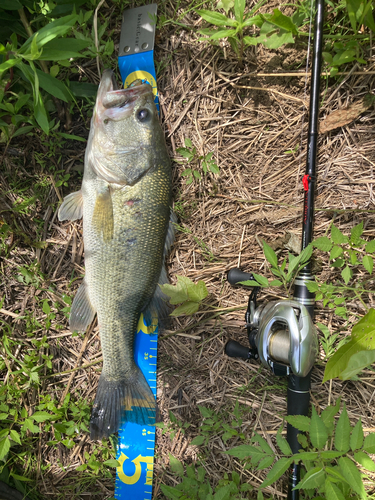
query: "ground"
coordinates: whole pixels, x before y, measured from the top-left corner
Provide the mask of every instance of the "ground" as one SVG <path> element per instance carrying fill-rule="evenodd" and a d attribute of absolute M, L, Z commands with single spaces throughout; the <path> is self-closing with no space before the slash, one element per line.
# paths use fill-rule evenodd
<path fill-rule="evenodd" d="M 157 429 L 154 498 L 164 499 L 159 485 L 178 483 L 169 468 L 169 454 L 188 464 L 201 459 L 213 485 L 227 472 L 235 470 L 256 489 L 265 475 L 250 471 L 222 452 L 242 442 L 238 436 L 224 442 L 220 432 L 211 436 L 204 452 L 189 442 L 198 435 L 202 419 L 198 405 L 214 410 L 224 423 L 232 421 L 235 404 L 239 401 L 243 420 L 241 430 L 249 439 L 257 431 L 274 447 L 273 437 L 286 415 L 286 379 L 276 377 L 259 363 L 230 358 L 224 354 L 224 346 L 230 337 L 246 344 L 245 315 L 249 290 L 230 287 L 225 276 L 234 266 L 271 277 L 262 249 L 262 239 L 271 244 L 291 232 L 301 235 L 303 196 L 302 178 L 305 171 L 311 67 L 305 71 L 307 44 L 300 43 L 272 51 L 261 46 L 247 52 L 242 68 L 226 43 L 214 46 L 196 39 L 199 17 L 191 11 L 182 18 L 190 31 L 168 22 L 158 30 L 155 57 L 157 64 L 161 120 L 173 166 L 174 205 L 180 228 L 167 263 L 171 283 L 175 283 L 177 274 L 205 282 L 210 295 L 195 316 L 178 318 L 159 338 L 158 377 L 158 402 L 165 429 Z M 30 331 L 41 338 L 46 332 L 49 346 L 40 347 L 40 355 L 52 354 L 52 369 L 44 368 L 41 385 L 26 392 L 22 403 L 30 413 L 45 392 L 62 403 L 66 394 L 92 404 L 101 368 L 101 353 L 97 324 L 91 326 L 85 336 L 72 336 L 62 309 L 66 304 L 63 296 L 73 297 L 84 274 L 84 254 L 81 223 L 60 223 L 56 216 L 61 199 L 80 185 L 85 143 L 67 140 L 63 147 L 47 138 L 32 143 L 26 135 L 2 147 L 2 218 L 11 228 L 2 250 L 2 320 L 17 348 L 10 366 L 17 366 L 17 357 L 24 359 Z M 331 130 L 320 133 L 318 141 L 315 237 L 325 236 L 332 222 L 345 234 L 363 220 L 365 239 L 375 239 L 375 213 L 373 187 L 375 113 L 373 105 L 344 126 L 340 114 Z M 28 470 L 44 498 L 111 498 L 114 486 L 113 478 L 76 471 L 98 448 L 83 431 L 74 437 L 72 449 L 60 444 L 49 447 L 43 435 L 36 443 L 40 466 Z M 365 429 L 374 431 L 374 373 L 366 369 L 356 381 L 330 381 L 322 384 L 325 362 L 322 348 L 312 375 L 311 400 L 318 412 L 341 397 L 346 404 L 350 420 L 355 423 L 360 416 Z M 322 76 L 320 120 L 363 100 L 365 95 L 373 92 L 375 81 L 375 59 L 370 53 L 367 67 L 354 66 L 335 79 Z M 188 185 L 182 173 L 186 167 L 178 150 L 188 137 L 202 157 L 212 152 L 221 173 L 209 174 Z M 359 300 L 349 302 L 349 322 L 338 317 L 320 301 L 316 305 L 316 321 L 328 326 L 332 332 L 339 332 L 338 341 L 350 333 L 349 325 L 366 312 Z M 32 201 L 30 209 L 13 211 L 9 208 L 26 198 L 12 188 L 19 179 L 35 183 L 45 196 Z M 65 131 L 87 139 L 90 116 L 74 112 Z M 333 276 L 326 256 L 316 255 L 317 277 L 326 282 Z M 114 29 L 113 39 L 119 39 L 120 9 L 103 5 Z M 80 66 L 80 75 L 97 84 L 99 77 L 95 63 Z M 277 499 L 286 498 L 285 479 L 264 491 Z M 259 301 L 287 297 L 281 288 L 262 290 Z M 49 174 L 51 166 L 62 174 L 71 174 L 66 185 L 56 185 L 57 177 Z M 40 305 L 47 298 L 55 315 L 49 328 L 44 325 L 50 312 Z M 372 295 L 365 296 L 366 307 L 373 306 Z M 288 252 L 282 247 L 276 248 L 280 258 Z M 22 269 L 35 270 L 30 280 Z M 178 423 L 170 423 L 169 412 L 173 413 Z M 30 327 L 31 317 L 41 325 Z"/>

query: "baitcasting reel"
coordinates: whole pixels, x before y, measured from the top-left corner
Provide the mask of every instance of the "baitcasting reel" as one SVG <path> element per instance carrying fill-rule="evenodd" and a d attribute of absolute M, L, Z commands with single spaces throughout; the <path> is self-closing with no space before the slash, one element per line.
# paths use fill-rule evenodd
<path fill-rule="evenodd" d="M 318 343 L 316 331 L 307 308 L 296 300 L 275 300 L 257 307 L 256 298 L 259 288 L 255 286 L 249 298 L 248 308 L 245 317 L 250 345 L 250 349 L 233 340 L 229 340 L 224 350 L 228 356 L 249 359 L 260 359 L 263 365 L 271 369 L 276 376 L 287 376 L 291 374 L 300 377 L 306 377 L 310 372 L 314 364 L 318 350 Z M 228 274 L 228 280 L 231 285 L 235 285 L 240 282 L 253 279 L 251 274 L 245 273 L 238 269 L 231 269 Z"/>

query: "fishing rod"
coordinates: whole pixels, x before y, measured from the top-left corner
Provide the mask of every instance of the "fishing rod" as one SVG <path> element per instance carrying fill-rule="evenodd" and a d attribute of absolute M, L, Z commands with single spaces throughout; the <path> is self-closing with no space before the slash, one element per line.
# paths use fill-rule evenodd
<path fill-rule="evenodd" d="M 287 415 L 308 415 L 310 399 L 311 373 L 318 351 L 317 334 L 313 323 L 314 313 L 314 294 L 308 291 L 307 284 L 314 279 L 311 273 L 311 261 L 309 260 L 295 279 L 293 300 L 285 300 L 271 301 L 266 304 L 257 305 L 257 295 L 260 287 L 254 287 L 250 295 L 245 318 L 250 348 L 230 339 L 225 347 L 226 354 L 231 357 L 240 357 L 246 359 L 258 359 L 277 376 L 288 376 Z M 324 7 L 324 0 L 316 0 L 316 7 L 309 114 L 306 169 L 303 179 L 304 203 L 301 251 L 312 242 L 314 215 L 314 206 L 316 182 L 316 169 L 319 103 Z M 299 489 L 294 489 L 300 481 L 300 462 L 294 462 L 289 472 L 288 500 L 299 500 Z M 241 282 L 254 279 L 252 275 L 235 268 L 228 271 L 228 282 L 234 286 Z M 295 455 L 301 448 L 298 438 L 298 430 L 288 423 L 287 428 L 287 442 Z"/>

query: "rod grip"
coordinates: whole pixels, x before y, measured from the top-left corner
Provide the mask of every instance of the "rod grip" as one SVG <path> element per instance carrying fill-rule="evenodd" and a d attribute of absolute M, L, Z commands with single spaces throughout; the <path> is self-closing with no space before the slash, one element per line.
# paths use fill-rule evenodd
<path fill-rule="evenodd" d="M 247 347 L 234 340 L 229 340 L 226 345 L 225 348 L 225 352 L 228 356 L 232 357 L 236 357 L 245 359 L 249 359 L 250 357 L 250 349 Z"/>
<path fill-rule="evenodd" d="M 233 286 L 237 285 L 238 283 L 242 281 L 253 280 L 253 275 L 250 273 L 243 272 L 243 271 L 237 268 L 234 268 L 230 269 L 227 275 L 228 282 Z"/>
<path fill-rule="evenodd" d="M 293 374 L 289 375 L 288 386 L 287 409 L 287 415 L 301 415 L 308 416 L 310 403 L 311 372 L 305 377 L 299 377 Z M 288 423 L 287 426 L 287 439 L 293 453 L 297 453 L 301 447 L 297 437 L 299 433 L 298 430 Z"/>

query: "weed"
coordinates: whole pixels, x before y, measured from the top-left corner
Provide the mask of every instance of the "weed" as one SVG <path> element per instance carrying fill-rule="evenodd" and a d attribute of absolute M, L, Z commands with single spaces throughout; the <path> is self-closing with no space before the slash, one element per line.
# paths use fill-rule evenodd
<path fill-rule="evenodd" d="M 244 434 L 240 431 L 243 421 L 238 401 L 237 401 L 233 410 L 233 413 L 229 413 L 225 411 L 218 412 L 214 409 L 210 409 L 206 407 L 198 406 L 200 412 L 203 418 L 203 421 L 199 431 L 199 435 L 192 440 L 191 445 L 202 446 L 207 446 L 211 438 L 220 436 L 224 443 L 235 437 L 239 437 L 241 439 L 245 439 Z"/>
<path fill-rule="evenodd" d="M 177 153 L 178 153 L 187 160 L 187 164 L 196 164 L 198 167 L 198 169 L 188 168 L 181 173 L 181 175 L 187 177 L 186 183 L 190 184 L 195 180 L 193 179 L 200 181 L 202 178 L 201 170 L 205 176 L 209 172 L 216 174 L 220 173 L 219 167 L 213 159 L 213 153 L 211 152 L 206 155 L 198 155 L 196 148 L 192 146 L 192 141 L 186 137 L 185 142 L 185 148 L 177 148 Z"/>
<path fill-rule="evenodd" d="M 226 453 L 245 461 L 245 468 L 260 470 L 271 468 L 267 473 L 267 477 L 260 486 L 260 490 L 268 487 L 280 478 L 293 462 L 301 462 L 304 466 L 306 471 L 296 488 L 304 492 L 304 498 L 338 499 L 353 498 L 367 498 L 360 468 L 373 472 L 375 465 L 369 455 L 375 452 L 375 433 L 370 433 L 365 438 L 361 418 L 353 427 L 350 423 L 345 404 L 337 421 L 335 417 L 340 410 L 340 399 L 335 405 L 329 406 L 319 416 L 313 406 L 311 418 L 304 416 L 287 416 L 286 421 L 305 434 L 300 434 L 299 438 L 302 448 L 299 453 L 293 455 L 286 439 L 281 435 L 281 427 L 276 436 L 276 442 L 280 451 L 276 454 L 263 437 L 257 434 L 251 439 L 252 445 L 241 445 L 230 450 Z"/>
<path fill-rule="evenodd" d="M 167 284 L 159 285 L 163 293 L 169 297 L 170 297 L 169 301 L 171 305 L 181 304 L 171 313 L 171 316 L 190 315 L 198 311 L 203 300 L 207 297 L 208 293 L 205 283 L 201 280 L 194 284 L 189 278 L 177 275 L 177 284 L 173 285 Z"/>
<path fill-rule="evenodd" d="M 156 426 L 162 430 L 163 436 L 166 432 L 172 442 L 177 432 L 181 432 L 184 436 L 187 430 L 191 424 L 180 420 L 174 415 L 172 411 L 169 411 L 169 415 L 170 423 L 166 424 L 162 423 L 156 423 Z"/>
<path fill-rule="evenodd" d="M 240 485 L 240 477 L 238 473 L 234 472 L 231 473 L 231 480 L 227 473 L 219 482 L 214 492 L 209 482 L 205 477 L 206 473 L 205 469 L 201 466 L 196 468 L 195 465 L 186 465 L 186 474 L 182 463 L 169 453 L 171 471 L 183 481 L 175 487 L 161 485 L 162 492 L 168 499 L 175 500 L 212 500 L 216 499 L 235 500 L 242 500 L 244 497 L 240 494 L 252 490 L 252 487 L 246 483 Z"/>

